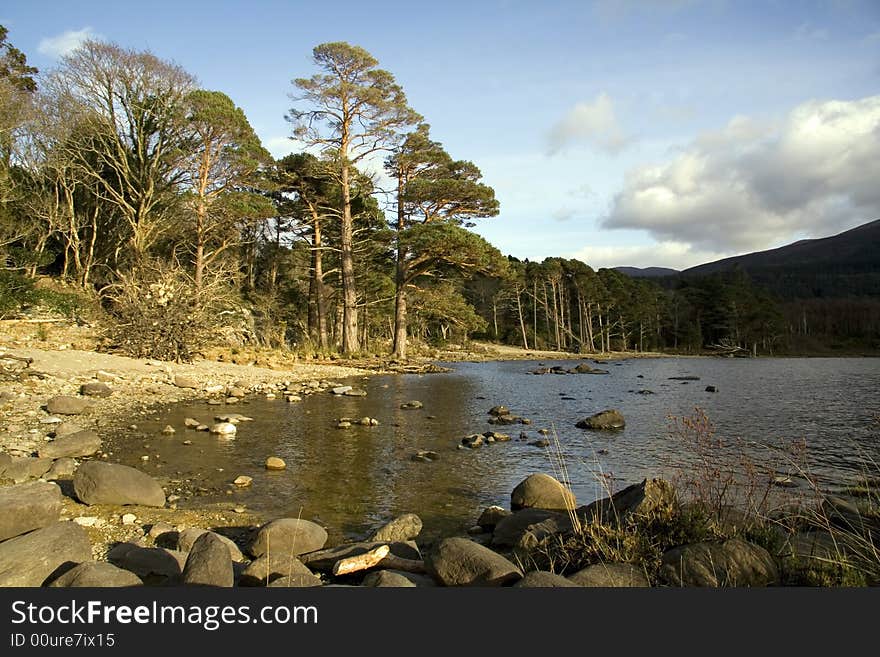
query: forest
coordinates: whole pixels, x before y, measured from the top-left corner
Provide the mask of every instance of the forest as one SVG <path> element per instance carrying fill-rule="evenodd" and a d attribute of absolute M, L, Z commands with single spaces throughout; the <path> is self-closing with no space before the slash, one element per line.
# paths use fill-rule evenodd
<path fill-rule="evenodd" d="M 156 55 L 89 40 L 47 72 L 36 71 L 0 29 L 0 319 L 41 304 L 76 318 L 98 313 L 107 348 L 138 357 L 189 360 L 207 345 L 222 342 L 290 349 L 309 357 L 383 355 L 402 361 L 428 347 L 460 345 L 475 337 L 535 349 L 555 349 L 588 354 L 612 351 L 668 351 L 680 353 L 778 354 L 840 338 L 840 348 L 878 349 L 876 301 L 849 323 L 830 320 L 845 317 L 848 302 L 780 299 L 740 270 L 658 281 L 630 277 L 612 269 L 594 269 L 581 261 L 552 257 L 535 263 L 506 256 L 471 229 L 480 221 L 499 216 L 500 204 L 475 163 L 449 153 L 432 135 L 427 118 L 409 105 L 403 88 L 366 50 L 341 41 L 314 47 L 312 76 L 292 80 L 290 108 L 278 107 L 290 124 L 291 153 L 276 161 L 263 146 L 242 110 L 223 91 L 202 89 L 193 75 Z"/>

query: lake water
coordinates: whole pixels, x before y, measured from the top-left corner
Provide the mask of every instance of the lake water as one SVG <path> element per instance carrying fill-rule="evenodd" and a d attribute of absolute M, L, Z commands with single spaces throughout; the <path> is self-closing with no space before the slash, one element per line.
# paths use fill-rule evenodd
<path fill-rule="evenodd" d="M 688 448 L 670 433 L 670 416 L 688 416 L 699 406 L 716 426 L 717 436 L 727 441 L 742 440 L 757 461 L 776 459 L 774 448 L 805 440 L 809 471 L 825 484 L 852 482 L 869 462 L 880 463 L 880 359 L 755 359 L 657 358 L 589 364 L 609 370 L 609 375 L 531 375 L 539 362 L 521 361 L 445 364 L 454 370 L 447 374 L 375 376 L 346 382 L 366 390 L 367 397 L 337 397 L 327 392 L 307 396 L 299 403 L 257 398 L 232 406 L 212 406 L 200 400 L 158 410 L 139 425 L 138 432 L 111 440 L 113 459 L 143 469 L 164 481 L 167 491 L 182 490 L 181 506 L 240 504 L 273 517 L 299 516 L 322 522 L 336 539 L 361 537 L 398 513 L 416 512 L 424 519 L 426 535 L 433 536 L 471 526 L 482 508 L 493 503 L 508 507 L 511 488 L 532 472 L 554 473 L 550 450 L 530 445 L 542 427 L 556 431 L 572 488 L 581 504 L 688 462 Z M 254 421 L 239 424 L 235 441 L 183 429 L 183 418 L 193 417 L 207 424 L 224 411 L 253 416 Z M 626 429 L 612 432 L 589 432 L 574 427 L 578 420 L 612 406 L 626 416 Z M 512 440 L 475 449 L 456 449 L 463 436 L 490 430 L 511 434 Z M 491 426 L 487 410 L 499 403 L 532 422 L 528 425 Z M 336 418 L 376 417 L 380 426 L 336 429 Z M 287 462 L 286 471 L 266 472 L 263 462 L 273 454 Z M 254 478 L 252 487 L 237 490 L 228 484 L 240 473 Z M 411 456 L 422 449 L 439 453 L 435 462 L 415 462 Z M 421 410 L 402 410 L 399 405 L 412 399 L 424 402 Z M 539 365 L 573 367 L 582 361 L 541 361 Z M 779 470 L 797 475 L 799 467 L 779 461 Z M 178 429 L 171 437 L 159 433 L 167 423 Z M 669 377 L 700 377 L 686 382 Z"/>

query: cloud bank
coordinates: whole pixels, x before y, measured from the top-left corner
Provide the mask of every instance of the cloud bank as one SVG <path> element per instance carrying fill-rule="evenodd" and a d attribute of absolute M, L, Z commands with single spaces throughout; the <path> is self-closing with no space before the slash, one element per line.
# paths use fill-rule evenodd
<path fill-rule="evenodd" d="M 637 169 L 628 173 L 623 189 L 613 200 L 609 214 L 601 221 L 604 228 L 646 229 L 658 241 L 681 243 L 712 252 L 742 252 L 767 248 L 803 235 L 826 236 L 880 217 L 880 95 L 851 101 L 809 101 L 798 106 L 780 121 L 764 122 L 737 116 L 719 131 L 703 134 L 667 163 Z"/>
<path fill-rule="evenodd" d="M 80 30 L 69 30 L 55 36 L 43 38 L 38 45 L 38 51 L 44 55 L 55 58 L 59 58 L 68 54 L 77 48 L 85 41 L 91 39 L 97 39 L 101 36 L 94 32 L 91 27 L 86 27 Z"/>
<path fill-rule="evenodd" d="M 585 143 L 609 154 L 617 154 L 633 140 L 622 129 L 616 116 L 612 99 L 602 91 L 593 102 L 583 102 L 576 105 L 552 128 L 548 138 L 548 153 L 553 156 L 572 144 Z"/>

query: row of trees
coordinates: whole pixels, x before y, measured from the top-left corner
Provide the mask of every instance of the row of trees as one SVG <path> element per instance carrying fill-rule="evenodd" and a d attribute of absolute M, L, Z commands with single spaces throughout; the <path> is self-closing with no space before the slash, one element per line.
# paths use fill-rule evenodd
<path fill-rule="evenodd" d="M 475 334 L 524 346 L 588 352 L 669 349 L 696 351 L 710 346 L 772 353 L 792 330 L 775 303 L 744 276 L 683 280 L 665 286 L 573 260 L 549 258 L 539 263 L 506 258 L 471 229 L 476 220 L 498 215 L 500 205 L 475 164 L 449 155 L 391 75 L 365 50 L 342 42 L 322 44 L 313 49 L 315 75 L 294 79 L 288 118 L 296 151 L 276 161 L 263 147 L 242 110 L 223 92 L 201 89 L 190 73 L 153 55 L 95 41 L 87 42 L 41 77 L 0 29 L 0 254 L 6 273 L 32 277 L 50 273 L 83 290 L 93 290 L 111 319 L 113 343 L 135 354 L 188 359 L 202 340 L 216 339 L 216 329 L 244 324 L 248 338 L 277 346 L 306 345 L 314 352 L 386 352 L 405 360 L 409 342 L 449 341 Z"/>

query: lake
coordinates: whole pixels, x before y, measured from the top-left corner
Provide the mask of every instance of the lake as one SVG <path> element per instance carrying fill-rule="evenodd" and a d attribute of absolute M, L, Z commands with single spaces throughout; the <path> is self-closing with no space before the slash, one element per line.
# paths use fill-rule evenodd
<path fill-rule="evenodd" d="M 367 397 L 338 397 L 322 391 L 295 403 L 256 397 L 232 406 L 212 406 L 196 400 L 157 410 L 134 431 L 109 441 L 114 460 L 143 469 L 162 480 L 167 492 L 181 492 L 180 506 L 241 504 L 272 517 L 299 516 L 321 522 L 335 539 L 359 538 L 397 514 L 414 511 L 423 519 L 428 537 L 472 526 L 482 508 L 493 503 L 507 508 L 511 489 L 531 472 L 554 473 L 552 459 L 555 429 L 571 486 L 581 505 L 644 478 L 668 473 L 689 462 L 689 448 L 670 433 L 670 416 L 687 416 L 702 408 L 723 441 L 743 441 L 756 461 L 778 460 L 777 468 L 799 485 L 802 465 L 787 463 L 773 449 L 805 440 L 809 473 L 824 485 L 849 483 L 867 468 L 878 475 L 880 459 L 880 359 L 798 359 L 652 358 L 595 363 L 591 361 L 514 361 L 442 364 L 454 369 L 446 374 L 376 376 L 343 382 L 366 390 Z M 255 418 L 240 424 L 234 441 L 182 428 L 187 416 L 210 425 L 215 415 L 233 411 Z M 575 427 L 576 421 L 606 408 L 618 408 L 626 418 L 625 430 L 592 433 Z M 462 436 L 490 430 L 508 433 L 513 440 L 471 449 L 457 449 Z M 491 426 L 487 410 L 499 403 L 532 422 L 527 425 Z M 608 370 L 609 374 L 531 375 L 538 366 L 572 368 L 580 362 Z M 376 417 L 379 426 L 336 429 L 337 417 Z M 267 456 L 279 456 L 288 463 L 285 471 L 268 473 L 263 466 Z M 531 445 L 541 429 L 550 429 L 551 449 Z M 440 458 L 431 463 L 411 459 L 420 450 L 436 451 Z M 253 486 L 241 490 L 229 484 L 241 474 L 253 477 Z M 403 410 L 402 402 L 421 400 L 423 409 Z M 167 423 L 178 429 L 171 437 L 160 434 Z M 687 382 L 670 377 L 699 377 Z"/>

